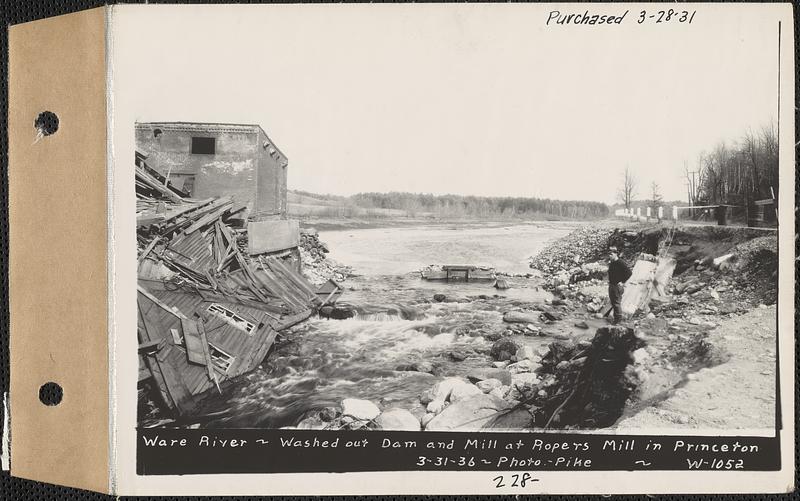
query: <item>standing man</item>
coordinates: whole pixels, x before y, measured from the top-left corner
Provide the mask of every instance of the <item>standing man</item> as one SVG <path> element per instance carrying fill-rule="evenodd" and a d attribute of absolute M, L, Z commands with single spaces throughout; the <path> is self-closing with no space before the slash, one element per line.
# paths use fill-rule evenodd
<path fill-rule="evenodd" d="M 609 290 L 609 297 L 613 310 L 613 324 L 617 324 L 622 320 L 621 305 L 621 301 L 624 290 L 624 284 L 630 277 L 632 273 L 628 266 L 619 258 L 617 247 L 610 247 L 609 252 L 609 264 L 608 268 Z"/>

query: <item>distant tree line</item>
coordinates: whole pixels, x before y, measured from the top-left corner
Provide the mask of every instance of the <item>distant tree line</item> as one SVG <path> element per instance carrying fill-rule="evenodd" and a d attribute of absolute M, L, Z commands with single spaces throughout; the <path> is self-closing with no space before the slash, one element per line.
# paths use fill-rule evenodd
<path fill-rule="evenodd" d="M 305 196 L 322 200 L 334 201 L 345 202 L 348 200 L 348 197 L 339 195 L 314 193 L 302 190 L 292 189 L 290 191 L 298 195 Z"/>
<path fill-rule="evenodd" d="M 469 216 L 478 217 L 503 216 L 509 217 L 520 216 L 548 216 L 573 219 L 589 219 L 607 217 L 611 211 L 605 203 L 589 201 L 573 201 L 520 197 L 488 197 L 453 195 L 441 195 L 401 192 L 390 192 L 388 193 L 359 193 L 349 197 L 356 205 L 366 208 L 397 209 L 404 210 L 410 214 L 431 213 L 438 216 L 457 217 Z"/>
<path fill-rule="evenodd" d="M 720 143 L 711 151 L 700 155 L 695 172 L 686 167 L 687 196 L 695 205 L 708 204 L 726 204 L 739 205 L 755 200 L 772 198 L 772 191 L 777 197 L 778 189 L 778 138 L 776 125 L 772 123 L 755 132 L 750 130 L 738 141 L 731 144 Z"/>

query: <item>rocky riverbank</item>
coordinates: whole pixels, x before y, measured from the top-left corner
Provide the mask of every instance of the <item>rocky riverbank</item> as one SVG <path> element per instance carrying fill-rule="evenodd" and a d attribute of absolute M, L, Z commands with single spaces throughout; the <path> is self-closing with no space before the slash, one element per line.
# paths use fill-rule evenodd
<path fill-rule="evenodd" d="M 301 229 L 300 240 L 300 251 L 302 266 L 302 273 L 309 281 L 315 285 L 321 285 L 329 280 L 333 280 L 338 283 L 342 283 L 353 273 L 351 268 L 335 261 L 327 256 L 329 249 L 327 245 L 320 240 L 318 233 L 314 228 Z"/>
<path fill-rule="evenodd" d="M 759 311 L 772 310 L 776 298 L 777 242 L 775 235 L 747 230 L 695 228 L 671 230 L 658 226 L 635 229 L 601 225 L 579 229 L 542 251 L 530 264 L 543 278 L 528 278 L 553 293 L 552 300 L 524 303 L 510 301 L 494 296 L 451 298 L 439 294 L 432 302 L 451 302 L 501 310 L 504 326 L 500 329 L 477 329 L 467 325 L 456 329 L 456 335 L 481 336 L 488 344 L 468 352 L 455 350 L 442 354 L 451 366 L 462 360 L 485 359 L 485 367 L 454 375 L 435 360 L 416 360 L 400 366 L 395 370 L 434 374 L 434 385 L 419 395 L 419 403 L 403 409 L 389 402 L 352 399 L 307 414 L 297 427 L 323 429 L 466 430 L 485 428 L 511 429 L 542 428 L 596 428 L 636 422 L 634 415 L 646 416 L 662 402 L 667 402 L 688 381 L 695 381 L 703 371 L 737 362 L 740 355 L 723 334 Z M 606 264 L 601 260 L 610 244 L 618 246 L 629 263 L 641 252 L 657 252 L 666 242 L 677 263 L 675 274 L 664 295 L 654 299 L 619 327 L 608 327 L 599 312 L 606 295 Z M 702 416 L 674 411 L 671 424 L 680 426 L 709 422 Z M 759 388 L 774 391 L 774 375 L 763 369 L 749 376 L 760 381 Z M 751 343 L 750 349 L 761 349 L 760 359 L 774 361 L 774 348 L 765 337 L 765 343 Z M 550 342 L 533 349 L 527 339 L 547 338 Z M 769 426 L 755 416 L 749 427 Z"/>

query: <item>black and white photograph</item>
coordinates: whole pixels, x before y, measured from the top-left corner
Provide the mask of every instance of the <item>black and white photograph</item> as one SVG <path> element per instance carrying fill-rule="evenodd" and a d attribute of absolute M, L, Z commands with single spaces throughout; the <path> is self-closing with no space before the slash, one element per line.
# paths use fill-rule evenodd
<path fill-rule="evenodd" d="M 17 483 L 34 481 L 120 496 L 197 496 L 753 494 L 792 492 L 796 484 L 796 403 L 795 274 L 797 263 L 795 17 L 792 3 L 340 3 L 153 5 L 146 3 L 10 16 L 8 34 L 8 223 L 1 234 L 8 260 L 9 388 L 3 387 L 0 461 Z"/>
<path fill-rule="evenodd" d="M 165 486 L 169 475 L 378 471 L 416 473 L 461 470 L 626 470 L 675 471 L 721 469 L 779 470 L 786 453 L 779 442 L 792 424 L 780 392 L 793 335 L 788 322 L 791 269 L 778 269 L 789 251 L 779 220 L 795 217 L 781 196 L 793 197 L 793 146 L 791 25 L 780 10 L 692 4 L 451 5 L 352 5 L 170 8 L 181 24 L 142 8 L 120 8 L 112 24 L 115 158 L 114 212 L 136 211 L 114 228 L 115 245 L 125 249 L 115 260 L 117 391 L 130 392 L 117 408 L 122 429 L 136 428 L 136 441 L 120 432 L 121 450 L 137 454 L 136 476 Z M 597 483 L 584 485 L 586 492 L 613 492 Z M 528 453 L 499 456 L 516 443 Z M 479 481 L 500 488 L 509 476 Z M 138 371 L 128 361 L 135 344 Z M 133 35 L 147 24 L 148 37 Z M 242 442 L 246 452 L 228 451 Z"/>
<path fill-rule="evenodd" d="M 544 33 L 513 22 L 488 29 L 479 17 L 378 16 L 356 27 L 303 17 L 291 39 L 261 32 L 239 48 L 260 55 L 245 67 L 225 62 L 214 38 L 192 31 L 194 48 L 151 77 L 175 98 L 189 81 L 214 97 L 213 113 L 202 100 L 168 107 L 135 126 L 135 158 L 139 371 L 138 423 L 141 427 L 288 428 L 319 430 L 658 430 L 773 431 L 776 421 L 778 122 L 778 23 L 759 19 L 716 25 L 717 38 L 693 44 L 693 11 L 676 11 L 672 35 L 648 39 L 645 46 L 626 44 L 599 28 L 591 42 L 557 50 L 566 12 L 548 16 Z M 171 77 L 202 64 L 209 67 L 180 80 Z"/>

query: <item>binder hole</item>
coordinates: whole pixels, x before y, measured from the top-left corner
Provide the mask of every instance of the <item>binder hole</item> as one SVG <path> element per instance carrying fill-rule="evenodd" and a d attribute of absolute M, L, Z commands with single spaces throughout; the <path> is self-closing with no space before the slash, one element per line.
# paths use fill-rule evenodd
<path fill-rule="evenodd" d="M 58 130 L 59 124 L 59 118 L 55 113 L 48 111 L 44 111 L 39 114 L 35 120 L 34 125 L 38 132 L 44 136 L 48 136 L 53 134 Z"/>
<path fill-rule="evenodd" d="M 53 382 L 48 382 L 41 386 L 39 390 L 39 400 L 44 404 L 50 406 L 56 406 L 62 401 L 63 395 L 63 390 L 61 386 Z"/>

